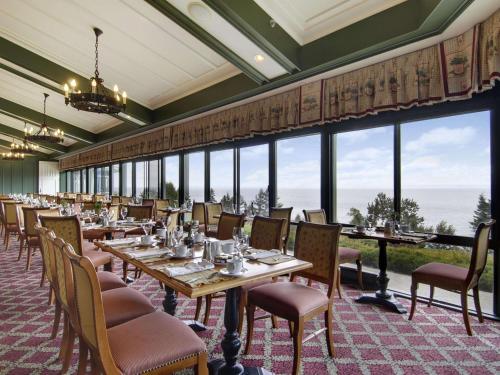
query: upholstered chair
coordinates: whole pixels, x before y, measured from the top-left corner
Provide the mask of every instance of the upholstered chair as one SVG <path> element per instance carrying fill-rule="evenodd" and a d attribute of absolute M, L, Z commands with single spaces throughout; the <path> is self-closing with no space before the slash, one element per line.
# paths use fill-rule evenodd
<path fill-rule="evenodd" d="M 142 205 L 145 206 L 149 206 L 154 207 L 155 205 L 155 199 L 142 199 Z"/>
<path fill-rule="evenodd" d="M 130 205 L 128 204 L 132 203 L 132 197 L 122 196 L 120 198 L 120 204 L 125 205 Z"/>
<path fill-rule="evenodd" d="M 350 263 L 355 262 L 357 267 L 357 276 L 358 286 L 363 290 L 362 273 L 362 256 L 360 250 L 344 247 L 339 247 L 339 264 Z M 327 224 L 326 215 L 324 209 L 318 210 L 303 210 L 305 221 L 320 224 Z M 340 270 L 338 273 L 337 290 L 339 298 L 342 298 L 340 283 Z"/>
<path fill-rule="evenodd" d="M 54 231 L 55 235 L 59 237 L 72 246 L 76 253 L 87 257 L 91 260 L 95 267 L 104 266 L 105 270 L 112 271 L 112 256 L 109 254 L 98 250 L 93 243 L 83 240 L 83 237 L 80 222 L 77 216 L 53 217 L 49 216 L 45 216 L 42 214 L 39 218 L 42 225 L 50 230 Z"/>
<path fill-rule="evenodd" d="M 415 311 L 417 299 L 417 289 L 419 283 L 430 285 L 430 296 L 428 306 L 432 304 L 435 287 L 447 290 L 460 292 L 461 297 L 462 311 L 465 327 L 468 335 L 472 337 L 472 330 L 470 324 L 468 312 L 468 291 L 472 289 L 477 316 L 480 323 L 484 321 L 480 305 L 479 292 L 479 281 L 487 262 L 489 237 L 491 229 L 496 220 L 490 220 L 489 222 L 480 224 L 476 230 L 474 240 L 471 256 L 470 264 L 468 268 L 461 267 L 453 265 L 433 262 L 421 266 L 412 272 L 412 283 L 411 287 L 412 303 L 409 317 L 409 321 L 413 318 Z"/>
<path fill-rule="evenodd" d="M 243 214 L 234 214 L 223 212 L 220 215 L 219 224 L 218 222 L 216 238 L 222 240 L 232 239 L 233 228 L 238 227 L 243 227 L 244 223 L 245 215 Z"/>
<path fill-rule="evenodd" d="M 206 206 L 204 202 L 198 202 L 194 201 L 192 207 L 192 220 L 195 220 L 199 221 L 200 229 L 202 231 L 207 232 L 206 221 L 205 223 L 206 217 Z"/>
<path fill-rule="evenodd" d="M 18 209 L 19 203 L 12 201 L 2 201 L 3 206 L 5 219 L 4 232 L 4 244 L 7 251 L 9 244 L 11 235 L 17 235 L 18 237 L 22 237 L 22 225 L 20 225 L 18 217 L 19 215 L 19 211 Z"/>
<path fill-rule="evenodd" d="M 63 340 L 61 346 L 60 357 L 63 363 L 62 372 L 67 371 L 71 361 L 75 339 L 75 335 L 80 333 L 80 327 L 74 302 L 74 296 L 73 292 L 74 288 L 72 269 L 69 262 L 69 253 L 76 258 L 80 258 L 75 253 L 72 247 L 59 238 L 55 238 L 51 232 L 48 238 L 52 256 L 55 261 L 56 295 L 60 305 L 64 320 L 63 333 Z M 114 288 L 103 291 L 100 286 L 98 277 L 94 269 L 97 282 L 99 286 L 99 294 L 102 290 L 102 297 L 106 327 L 110 328 L 142 316 L 148 314 L 152 313 L 157 310 L 151 303 L 149 299 L 135 289 L 123 287 L 123 284 L 119 284 Z"/>
<path fill-rule="evenodd" d="M 160 220 L 161 218 L 166 216 L 166 213 L 159 210 L 165 210 L 171 207 L 171 201 L 168 199 L 157 199 L 155 203 L 155 207 L 154 216 L 156 220 Z"/>
<path fill-rule="evenodd" d="M 72 198 L 64 197 L 65 198 L 61 198 L 59 201 L 60 204 L 66 204 L 71 205 L 76 203 L 76 198 Z"/>
<path fill-rule="evenodd" d="M 207 227 L 206 231 L 208 236 L 213 236 L 217 232 L 218 228 L 218 224 L 220 220 L 220 216 L 223 212 L 223 208 L 221 203 L 206 203 L 205 218 L 206 227 Z"/>
<path fill-rule="evenodd" d="M 282 234 L 283 246 L 283 251 L 285 255 L 286 252 L 291 222 L 291 215 L 294 207 L 272 207 L 270 210 L 270 217 L 273 218 L 286 219 L 286 224 L 283 228 Z"/>
<path fill-rule="evenodd" d="M 27 246 L 27 255 L 26 270 L 30 270 L 32 255 L 35 250 L 40 248 L 40 239 L 38 233 L 35 229 L 35 224 L 38 223 L 38 218 L 37 213 L 41 211 L 47 211 L 50 209 L 48 208 L 21 207 L 23 217 L 24 225 L 24 242 Z M 19 250 L 18 260 L 20 260 L 22 255 L 23 250 L 23 246 L 20 246 L 20 252 Z"/>
<path fill-rule="evenodd" d="M 325 319 L 327 350 L 330 356 L 334 356 L 333 329 L 333 306 L 336 275 L 338 271 L 338 243 L 341 230 L 341 225 L 325 225 L 300 222 L 297 230 L 295 246 L 295 257 L 313 264 L 313 267 L 299 272 L 293 273 L 289 281 L 269 283 L 248 290 L 247 318 L 247 339 L 245 353 L 249 355 L 252 341 L 255 309 L 258 307 L 276 316 L 288 320 L 291 334 L 293 337 L 294 357 L 292 374 L 296 375 L 299 371 L 303 340 L 304 324 L 322 313 Z M 296 276 L 308 278 L 327 285 L 328 289 L 327 293 L 306 285 L 294 282 Z M 315 336 L 318 332 L 308 336 L 305 341 Z"/>
<path fill-rule="evenodd" d="M 106 374 L 140 374 L 144 373 L 169 374 L 185 368 L 194 367 L 195 374 L 204 375 L 208 374 L 207 363 L 207 353 L 205 344 L 191 329 L 180 320 L 161 311 L 150 313 L 109 328 L 105 321 L 106 312 L 95 271 L 91 262 L 85 257 L 74 257 L 69 255 L 73 274 L 74 286 L 74 298 L 79 326 L 80 344 L 80 359 L 87 356 L 85 352 L 90 351 L 95 368 L 99 369 Z"/>
<path fill-rule="evenodd" d="M 111 196 L 111 204 L 114 205 L 119 205 L 121 203 L 120 200 L 120 196 L 113 196 L 115 195 Z"/>
<path fill-rule="evenodd" d="M 127 217 L 134 217 L 136 221 L 143 220 L 152 219 L 153 211 L 154 207 L 151 205 L 143 205 L 139 206 L 135 205 L 128 205 L 127 210 Z M 123 279 L 126 280 L 129 271 L 134 271 L 136 278 L 138 274 L 138 269 L 135 267 L 129 269 L 128 262 L 123 261 L 122 271 L 123 273 Z M 129 231 L 125 232 L 125 237 L 130 236 L 139 236 L 144 235 L 144 230 L 140 226 Z"/>
<path fill-rule="evenodd" d="M 103 194 L 94 194 L 93 199 L 94 202 L 100 202 L 104 201 L 105 195 Z"/>
<path fill-rule="evenodd" d="M 170 210 L 166 213 L 165 214 L 165 223 L 168 232 L 173 232 L 178 224 L 179 220 L 180 210 L 176 209 L 172 210 Z"/>

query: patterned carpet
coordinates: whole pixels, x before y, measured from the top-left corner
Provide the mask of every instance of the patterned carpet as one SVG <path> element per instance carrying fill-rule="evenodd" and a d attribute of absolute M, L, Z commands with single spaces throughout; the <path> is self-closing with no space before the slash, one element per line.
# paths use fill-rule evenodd
<path fill-rule="evenodd" d="M 359 290 L 344 288 L 344 299 L 335 301 L 334 337 L 337 355 L 335 359 L 328 358 L 324 334 L 305 344 L 303 352 L 303 374 L 449 374 L 500 374 L 500 323 L 490 321 L 480 324 L 472 317 L 474 336 L 468 337 L 463 326 L 461 314 L 444 309 L 419 304 L 415 321 L 409 322 L 406 316 L 385 312 L 381 308 L 357 304 L 352 301 L 359 294 Z M 25 256 L 21 262 L 16 262 L 18 246 L 16 241 L 6 253 L 4 246 L 0 246 L 0 374 L 57 374 L 61 366 L 56 361 L 60 337 L 52 342 L 49 338 L 54 308 L 47 306 L 47 287 L 39 288 L 41 261 L 39 254 L 35 255 L 32 269 L 27 274 L 24 270 Z M 285 320 L 281 321 L 278 329 L 272 330 L 269 320 L 259 320 L 256 324 L 252 354 L 242 358 L 243 364 L 263 366 L 277 374 L 290 374 L 293 351 Z M 205 341 L 212 357 L 220 357 L 220 341 L 223 334 L 223 301 L 218 299 L 212 309 L 209 330 L 200 334 Z M 145 276 L 131 286 L 145 293 L 160 307 L 163 295 L 156 281 Z M 178 307 L 178 317 L 193 318 L 195 302 L 181 297 Z M 306 334 L 322 327 L 322 320 L 308 324 Z M 73 360 L 77 361 L 77 349 Z M 75 365 L 70 372 L 75 373 Z M 407 306 L 409 301 L 402 300 Z"/>

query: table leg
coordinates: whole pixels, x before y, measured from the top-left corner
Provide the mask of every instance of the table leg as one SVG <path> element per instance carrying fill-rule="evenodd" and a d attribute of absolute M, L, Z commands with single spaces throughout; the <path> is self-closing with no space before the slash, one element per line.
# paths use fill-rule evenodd
<path fill-rule="evenodd" d="M 379 248 L 379 274 L 377 278 L 379 289 L 374 293 L 364 294 L 355 301 L 359 303 L 368 303 L 382 305 L 398 313 L 403 314 L 407 313 L 406 308 L 394 297 L 393 293 L 387 291 L 387 287 L 389 282 L 386 271 L 387 271 L 387 241 L 383 240 L 378 240 Z"/>
<path fill-rule="evenodd" d="M 175 316 L 177 304 L 177 299 L 175 290 L 169 287 L 165 286 L 165 292 L 166 290 L 165 297 L 163 303 L 164 311 L 173 316 Z M 208 328 L 202 323 L 195 320 L 183 320 L 183 322 L 195 331 L 203 331 Z"/>
<path fill-rule="evenodd" d="M 238 312 L 238 308 L 241 291 L 240 286 L 226 291 L 226 298 L 224 316 L 224 323 L 226 331 L 221 344 L 224 359 L 218 359 L 210 361 L 209 366 L 209 372 L 213 375 L 261 375 L 272 375 L 266 369 L 251 367 L 245 367 L 238 362 L 238 353 L 241 347 L 241 343 L 237 329 L 239 320 Z"/>

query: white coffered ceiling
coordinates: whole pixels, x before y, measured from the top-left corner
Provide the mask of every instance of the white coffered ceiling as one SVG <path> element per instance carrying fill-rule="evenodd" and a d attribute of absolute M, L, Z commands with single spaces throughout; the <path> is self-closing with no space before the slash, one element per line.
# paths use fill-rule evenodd
<path fill-rule="evenodd" d="M 378 13 L 403 2 L 407 0 L 253 0 L 268 14 L 291 36 L 300 44 L 303 45 Z"/>

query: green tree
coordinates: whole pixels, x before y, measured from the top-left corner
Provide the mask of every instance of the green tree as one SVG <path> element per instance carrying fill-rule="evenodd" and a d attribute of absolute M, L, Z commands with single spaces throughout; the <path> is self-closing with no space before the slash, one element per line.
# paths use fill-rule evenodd
<path fill-rule="evenodd" d="M 453 225 L 449 224 L 444 220 L 442 220 L 436 225 L 435 232 L 436 233 L 441 234 L 454 235 L 455 233 L 455 229 Z"/>
<path fill-rule="evenodd" d="M 165 185 L 165 198 L 168 199 L 174 200 L 178 200 L 178 190 L 177 190 L 172 182 L 167 182 Z"/>
<path fill-rule="evenodd" d="M 479 195 L 477 207 L 473 214 L 473 221 L 469 222 L 471 230 L 475 231 L 478 226 L 481 222 L 485 222 L 489 220 L 491 216 L 491 200 L 485 198 L 484 193 Z"/>
<path fill-rule="evenodd" d="M 350 224 L 357 225 L 363 225 L 365 221 L 365 219 L 361 212 L 356 208 L 350 208 L 348 215 L 351 217 Z"/>
<path fill-rule="evenodd" d="M 216 202 L 216 198 L 214 189 L 212 188 L 210 188 L 209 193 L 209 197 L 208 201 L 212 203 L 215 203 Z"/>
<path fill-rule="evenodd" d="M 221 202 L 224 211 L 228 212 L 232 212 L 233 210 L 233 197 L 228 193 L 226 193 L 221 199 L 220 204 Z"/>
<path fill-rule="evenodd" d="M 189 192 L 185 192 L 184 197 L 184 205 L 185 203 L 187 207 L 192 207 L 192 200 L 190 196 Z"/>
<path fill-rule="evenodd" d="M 389 197 L 384 193 L 380 191 L 372 203 L 368 203 L 367 208 L 367 212 L 368 216 L 372 222 L 376 222 L 380 221 L 384 222 L 393 219 L 394 215 L 394 206 L 393 199 Z"/>
<path fill-rule="evenodd" d="M 268 190 L 260 189 L 258 193 L 256 195 L 253 202 L 252 203 L 254 211 L 256 215 L 268 216 L 269 210 L 269 194 Z"/>

